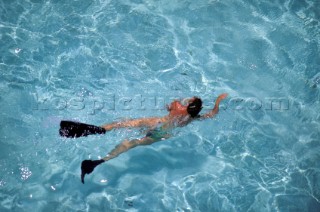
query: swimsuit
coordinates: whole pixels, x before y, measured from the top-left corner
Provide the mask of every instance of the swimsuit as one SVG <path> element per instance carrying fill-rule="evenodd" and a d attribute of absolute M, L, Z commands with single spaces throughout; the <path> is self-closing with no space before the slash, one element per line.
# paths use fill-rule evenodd
<path fill-rule="evenodd" d="M 171 136 L 169 135 L 171 134 L 167 134 L 169 133 L 160 129 L 153 129 L 149 131 L 148 131 L 146 135 L 146 137 L 148 137 L 154 140 L 160 140 L 165 139 Z"/>

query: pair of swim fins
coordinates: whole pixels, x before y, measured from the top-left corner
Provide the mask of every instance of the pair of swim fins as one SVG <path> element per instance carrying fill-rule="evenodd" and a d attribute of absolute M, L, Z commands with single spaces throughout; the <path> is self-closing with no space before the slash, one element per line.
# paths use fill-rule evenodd
<path fill-rule="evenodd" d="M 98 126 L 77 122 L 72 121 L 68 121 L 62 120 L 60 123 L 60 127 L 59 132 L 60 136 L 65 137 L 72 138 L 76 138 L 90 135 L 95 134 L 105 134 L 106 132 L 107 131 L 103 128 Z"/>
<path fill-rule="evenodd" d="M 78 122 L 61 120 L 60 125 L 59 133 L 62 137 L 75 138 L 86 136 L 94 134 L 104 134 L 107 132 L 104 128 L 97 126 Z M 95 167 L 103 163 L 105 161 L 101 159 L 102 160 L 86 160 L 82 161 L 81 166 L 81 181 L 84 185 L 84 179 L 86 174 L 88 174 L 92 173 Z"/>

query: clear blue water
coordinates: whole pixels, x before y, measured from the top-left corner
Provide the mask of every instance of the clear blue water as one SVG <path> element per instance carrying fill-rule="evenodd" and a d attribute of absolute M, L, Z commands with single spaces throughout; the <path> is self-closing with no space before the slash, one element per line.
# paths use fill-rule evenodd
<path fill-rule="evenodd" d="M 21 1 L 13 0 L 0 0 L 0 112 L 1 116 L 0 151 L 0 211 L 320 211 L 320 62 L 320 2 L 315 0 L 261 0 L 201 0 L 197 1 L 147 0 L 70 1 L 38 0 Z M 85 186 L 80 183 L 80 164 L 83 159 L 97 159 L 106 155 L 112 148 L 123 140 L 142 137 L 141 131 L 129 129 L 110 132 L 103 136 L 93 136 L 76 139 L 65 139 L 58 136 L 59 121 L 64 118 L 98 125 L 118 119 L 165 115 L 164 105 L 172 99 L 198 95 L 205 100 L 205 111 L 212 107 L 214 99 L 222 92 L 229 92 L 229 98 L 216 118 L 195 123 L 177 130 L 173 138 L 145 147 L 138 147 L 99 167 L 86 180 Z"/>

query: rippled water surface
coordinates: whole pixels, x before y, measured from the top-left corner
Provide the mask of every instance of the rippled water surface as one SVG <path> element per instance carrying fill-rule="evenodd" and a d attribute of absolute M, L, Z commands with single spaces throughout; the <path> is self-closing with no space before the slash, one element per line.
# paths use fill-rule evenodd
<path fill-rule="evenodd" d="M 98 1 L 78 0 L 71 1 L 37 0 L 0 0 L 0 122 L 0 211 L 320 211 L 320 62 L 320 2 L 315 0 L 261 0 L 201 0 L 197 1 L 187 0 L 102 0 Z M 102 136 L 92 136 L 76 139 L 65 139 L 58 136 L 59 122 L 61 118 L 99 125 L 118 119 L 165 115 L 164 105 L 174 98 L 182 98 L 196 95 L 202 97 L 205 103 L 204 111 L 212 108 L 214 99 L 222 92 L 229 92 L 229 97 L 223 104 L 219 113 L 214 119 L 197 122 L 175 131 L 175 136 L 165 141 L 134 149 L 98 167 L 93 174 L 88 176 L 85 186 L 80 182 L 80 162 L 85 159 L 97 159 L 106 155 L 112 148 L 123 140 L 143 137 L 143 131 L 127 129 L 110 132 Z"/>

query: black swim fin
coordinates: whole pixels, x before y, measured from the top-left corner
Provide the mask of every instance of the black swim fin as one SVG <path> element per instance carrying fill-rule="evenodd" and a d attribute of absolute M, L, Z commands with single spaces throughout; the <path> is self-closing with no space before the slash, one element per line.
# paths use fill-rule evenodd
<path fill-rule="evenodd" d="M 78 122 L 61 120 L 60 125 L 59 134 L 64 137 L 77 137 L 86 136 L 94 134 L 105 134 L 106 132 L 107 131 L 103 128 L 98 126 L 92 125 L 87 124 Z"/>
<path fill-rule="evenodd" d="M 86 174 L 88 174 L 92 173 L 92 172 L 96 166 L 100 165 L 101 163 L 105 162 L 105 161 L 101 159 L 102 160 L 86 160 L 82 161 L 81 168 L 81 180 L 84 185 L 84 178 Z"/>

